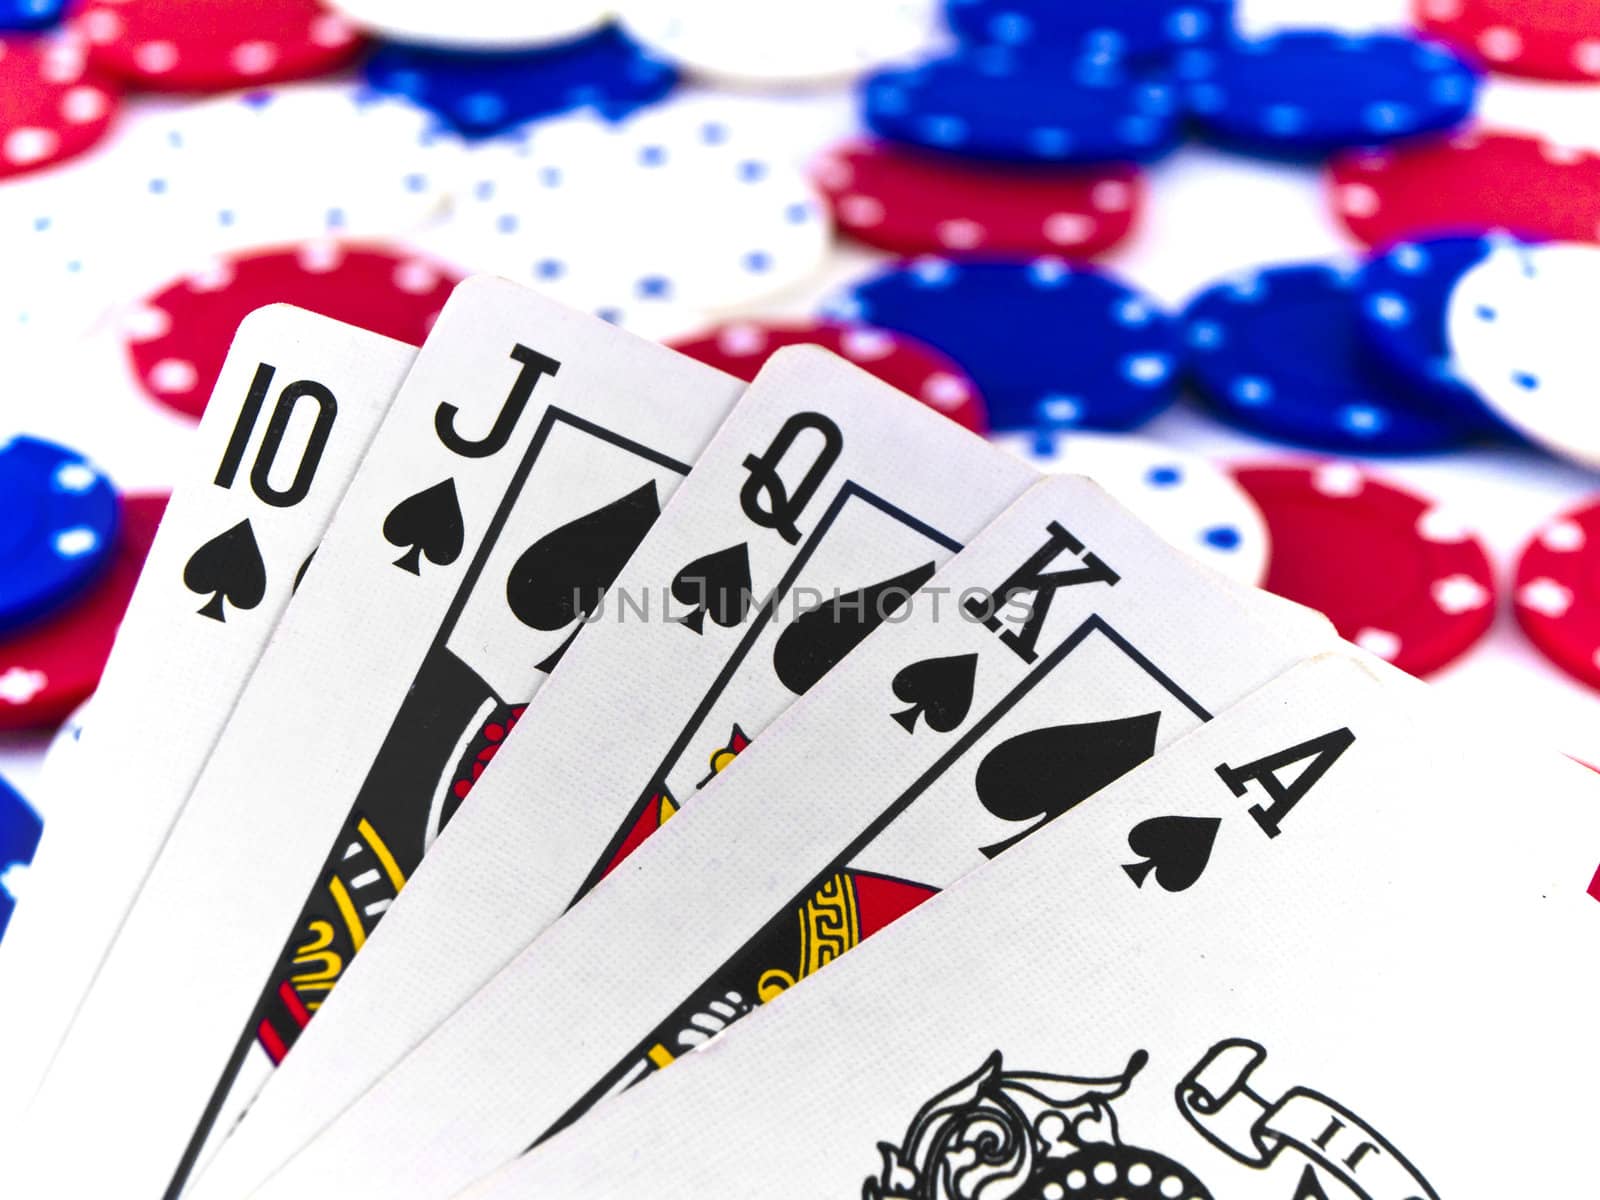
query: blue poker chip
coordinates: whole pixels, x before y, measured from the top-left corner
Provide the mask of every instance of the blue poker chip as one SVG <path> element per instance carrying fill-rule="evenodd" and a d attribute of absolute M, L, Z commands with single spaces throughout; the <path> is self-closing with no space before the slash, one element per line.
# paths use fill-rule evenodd
<path fill-rule="evenodd" d="M 1234 0 L 945 0 L 947 22 L 958 37 L 970 43 L 1008 46 L 1024 50 L 1042 49 L 1113 59 L 1147 58 L 1226 37 L 1233 29 Z"/>
<path fill-rule="evenodd" d="M 915 67 L 880 71 L 863 84 L 863 116 L 870 130 L 887 139 L 962 156 L 1010 161 L 1064 163 L 1115 160 L 1151 161 L 1175 147 L 1180 135 L 1179 107 L 1173 86 L 1159 78 L 1138 72 L 1119 62 L 1079 56 L 1022 54 L 1001 45 L 963 49 Z"/>
<path fill-rule="evenodd" d="M 1187 50 L 1174 60 L 1184 105 L 1210 138 L 1257 152 L 1321 156 L 1346 147 L 1378 144 L 1459 125 L 1472 114 L 1481 78 L 1467 62 L 1440 44 L 1396 34 L 1353 35 L 1327 31 L 1305 30 Z"/>
<path fill-rule="evenodd" d="M 535 119 L 587 107 L 614 121 L 666 97 L 679 80 L 674 66 L 646 52 L 616 28 L 609 28 L 558 46 L 516 52 L 470 53 L 394 44 L 382 45 L 365 66 L 366 82 L 376 90 L 408 98 L 466 136 L 490 136 Z"/>
<path fill-rule="evenodd" d="M 1435 407 L 1414 391 L 1397 388 L 1366 352 L 1361 331 L 1355 273 L 1327 264 L 1301 264 L 1271 268 L 1211 287 L 1192 300 L 1185 313 L 1190 374 L 1203 400 L 1225 420 L 1272 440 L 1343 453 L 1390 454 L 1423 453 L 1454 447 L 1469 438 L 1471 427 L 1460 418 Z"/>
<path fill-rule="evenodd" d="M 16 437 L 0 445 L 0 582 L 0 631 L 11 629 L 56 608 L 90 582 L 107 561 L 115 546 L 120 507 L 116 492 L 106 477 L 72 450 L 32 437 Z"/>
<path fill-rule="evenodd" d="M 8 873 L 13 869 L 31 864 L 42 834 L 43 822 L 34 810 L 4 778 L 0 776 L 0 937 L 2 937 L 17 902 L 11 891 Z"/>
<path fill-rule="evenodd" d="M 67 0 L 0 0 L 0 33 L 19 32 L 33 32 L 53 26 L 61 20 L 67 6 Z"/>
<path fill-rule="evenodd" d="M 949 355 L 973 377 L 989 406 L 991 426 L 997 430 L 1133 429 L 1166 407 L 1176 395 L 1179 344 L 1175 324 L 1153 302 L 1103 272 L 1049 257 L 1030 261 L 953 261 L 926 258 L 899 265 L 856 286 L 847 297 L 830 306 L 830 315 L 908 333 Z"/>
<path fill-rule="evenodd" d="M 1458 373 L 1447 333 L 1447 309 L 1457 282 L 1496 248 L 1511 240 L 1504 236 L 1442 238 L 1396 245 L 1369 260 L 1356 279 L 1361 330 L 1371 351 L 1403 385 L 1432 398 L 1440 408 L 1456 413 L 1466 425 L 1485 434 L 1521 440 Z"/>

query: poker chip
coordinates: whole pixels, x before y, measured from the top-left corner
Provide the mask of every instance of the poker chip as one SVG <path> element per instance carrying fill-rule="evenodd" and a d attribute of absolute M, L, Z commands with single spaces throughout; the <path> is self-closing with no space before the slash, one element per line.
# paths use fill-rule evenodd
<path fill-rule="evenodd" d="M 1472 68 L 1444 46 L 1394 34 L 1355 35 L 1303 29 L 1186 52 L 1176 60 L 1185 106 L 1212 139 L 1260 151 L 1317 155 L 1353 145 L 1371 145 L 1457 126 L 1471 115 L 1479 81 Z"/>
<path fill-rule="evenodd" d="M 0 776 L 0 937 L 3 935 L 15 906 L 20 888 L 18 877 L 34 857 L 43 829 L 43 821 L 12 784 Z"/>
<path fill-rule="evenodd" d="M 936 0 L 878 0 L 866 5 L 853 0 L 809 0 L 805 3 L 751 3 L 747 0 L 622 0 L 616 5 L 623 27 L 642 44 L 693 74 L 708 80 L 737 85 L 807 84 L 847 79 L 888 62 L 904 60 L 933 45 L 938 26 Z"/>
<path fill-rule="evenodd" d="M 929 155 L 885 142 L 855 140 L 827 152 L 812 174 L 827 197 L 839 227 L 866 244 L 904 255 L 978 252 L 1005 255 L 1059 254 L 1085 258 L 1108 249 L 1126 238 L 1146 194 L 1141 171 L 1133 164 L 1104 164 L 1091 168 L 1017 167 Z"/>
<path fill-rule="evenodd" d="M 1600 14 L 1592 0 L 1413 0 L 1413 15 L 1421 30 L 1477 55 L 1497 71 L 1546 79 L 1585 82 L 1600 78 Z"/>
<path fill-rule="evenodd" d="M 59 22 L 67 7 L 67 0 L 0 0 L 0 32 L 31 32 L 49 28 Z"/>
<path fill-rule="evenodd" d="M 473 153 L 468 167 L 471 183 L 446 220 L 410 239 L 460 269 L 494 271 L 635 329 L 651 310 L 706 311 L 740 305 L 777 293 L 806 279 L 821 265 L 833 240 L 826 206 L 802 174 L 719 113 L 718 106 L 689 101 L 646 111 L 616 125 L 580 118 L 553 123 L 525 142 L 487 144 Z"/>
<path fill-rule="evenodd" d="M 51 612 L 87 586 L 109 561 L 118 533 L 118 499 L 110 482 L 78 453 L 36 438 L 20 436 L 0 445 L 0 533 L 0 631 L 8 631 Z"/>
<path fill-rule="evenodd" d="M 1543 525 L 1521 551 L 1516 569 L 1514 607 L 1521 628 L 1540 653 L 1554 665 L 1593 688 L 1600 688 L 1600 501 L 1592 498 Z"/>
<path fill-rule="evenodd" d="M 93 700 L 92 695 L 77 706 L 57 727 L 39 765 L 39 776 L 46 780 L 56 780 L 62 778 L 68 762 L 74 757 L 81 741 Z M 34 809 L 47 819 L 55 808 L 51 794 L 58 789 L 36 788 L 32 797 Z"/>
<path fill-rule="evenodd" d="M 1363 340 L 1406 387 L 1424 392 L 1475 431 L 1500 436 L 1517 436 L 1485 403 L 1475 388 L 1461 377 L 1447 330 L 1447 314 L 1451 297 L 1461 279 L 1507 239 L 1492 237 L 1447 238 L 1401 243 L 1365 262 L 1356 280 Z"/>
<path fill-rule="evenodd" d="M 265 88 L 184 105 L 146 123 L 127 142 L 107 183 L 117 199 L 141 205 L 135 230 L 153 243 L 144 253 L 159 260 L 163 271 L 145 284 L 169 277 L 173 270 L 213 255 L 321 237 L 392 237 L 415 229 L 438 217 L 455 185 L 463 148 L 460 138 L 436 130 L 436 119 L 403 99 L 379 96 L 358 85 L 341 83 Z M 186 262 L 172 263 L 172 247 L 181 247 Z"/>
<path fill-rule="evenodd" d="M 84 6 L 75 17 L 75 26 L 89 39 L 93 64 L 111 74 L 153 89 L 168 91 L 219 90 L 308 77 L 331 72 L 351 61 L 362 47 L 357 33 L 343 18 L 326 10 L 318 0 L 254 0 L 246 5 L 233 0 L 104 0 Z"/>
<path fill-rule="evenodd" d="M 568 41 L 594 31 L 607 19 L 611 5 L 600 0 L 540 0 L 536 3 L 508 5 L 502 0 L 452 0 L 446 5 L 433 0 L 327 0 L 328 6 L 365 31 L 392 39 L 428 47 L 482 50 L 507 50 L 533 48 Z"/>
<path fill-rule="evenodd" d="M 645 52 L 615 28 L 605 28 L 582 39 L 553 47 L 494 53 L 472 53 L 393 44 L 381 46 L 365 64 L 365 79 L 377 91 L 400 95 L 431 112 L 465 135 L 490 136 L 527 121 L 589 106 L 606 118 L 619 119 L 666 96 L 677 83 L 677 73 L 671 65 Z"/>
<path fill-rule="evenodd" d="M 1265 578 L 1269 549 L 1267 527 L 1253 500 L 1225 470 L 1202 457 L 1142 437 L 1075 432 L 1068 434 L 1006 434 L 993 439 L 1001 446 L 1044 472 L 1079 474 L 1090 477 L 1170 543 L 1232 579 L 1255 587 Z"/>
<path fill-rule="evenodd" d="M 1442 409 L 1433 409 L 1416 393 L 1397 389 L 1368 358 L 1361 337 L 1355 274 L 1328 264 L 1299 264 L 1269 268 L 1212 286 L 1193 299 L 1184 315 L 1191 376 L 1207 406 L 1229 422 L 1273 440 L 1342 452 L 1407 454 L 1441 450 L 1460 444 L 1469 434 L 1465 423 Z"/>
<path fill-rule="evenodd" d="M 1480 541 L 1427 499 L 1371 477 L 1350 464 L 1240 466 L 1232 474 L 1263 513 L 1272 545 L 1265 589 L 1326 614 L 1342 637 L 1413 675 L 1426 676 L 1460 657 L 1486 633 L 1495 619 L 1496 599 L 1493 569 Z"/>
<path fill-rule="evenodd" d="M 14 38 L 0 41 L 0 179 L 35 170 L 79 155 L 102 139 L 119 109 L 119 87 L 103 74 L 89 67 L 82 42 L 69 36 L 32 40 Z"/>
<path fill-rule="evenodd" d="M 1143 77 L 1115 60 L 1020 54 L 1006 47 L 967 48 L 913 68 L 882 71 L 864 82 L 863 117 L 869 129 L 880 137 L 966 157 L 1028 162 L 1071 163 L 1155 159 L 1174 147 L 1179 137 L 1179 106 L 1171 85 Z"/>
<path fill-rule="evenodd" d="M 1449 298 L 1445 325 L 1457 376 L 1509 425 L 1556 453 L 1591 466 L 1600 466 L 1600 358 L 1595 345 L 1594 300 L 1600 293 L 1600 245 L 1568 243 L 1528 246 L 1505 241 L 1464 273 Z"/>
<path fill-rule="evenodd" d="M 1037 47 L 1079 55 L 1112 58 L 1143 58 L 1212 41 L 1227 34 L 1233 26 L 1233 0 L 1071 0 L 946 0 L 945 11 L 952 30 L 965 41 L 1022 48 Z"/>
<path fill-rule="evenodd" d="M 95 689 L 166 506 L 166 495 L 127 496 L 122 500 L 121 526 L 107 567 L 84 592 L 67 605 L 0 640 L 0 729 L 33 728 L 56 724 L 82 703 Z"/>
<path fill-rule="evenodd" d="M 984 403 L 975 384 L 955 363 L 931 347 L 903 333 L 871 327 L 824 322 L 739 321 L 723 325 L 699 337 L 671 342 L 673 349 L 748 382 L 753 380 L 771 354 L 789 345 L 812 344 L 826 348 L 976 433 L 984 433 L 988 426 Z"/>
<path fill-rule="evenodd" d="M 1051 257 L 1029 261 L 921 259 L 892 267 L 856 286 L 850 294 L 829 306 L 829 315 L 909 333 L 949 355 L 975 380 L 988 405 L 991 425 L 997 430 L 1130 429 L 1150 418 L 1175 398 L 1178 340 L 1171 320 L 1154 303 L 1106 273 Z"/>
<path fill-rule="evenodd" d="M 292 304 L 412 344 L 422 343 L 459 277 L 424 259 L 379 246 L 359 246 L 317 241 L 290 248 L 218 259 L 205 270 L 184 276 L 148 297 L 128 317 L 125 337 L 135 376 L 150 397 L 176 410 L 198 418 L 207 403 L 235 330 L 247 314 L 272 302 Z"/>
<path fill-rule="evenodd" d="M 1560 147 L 1520 134 L 1470 131 L 1447 138 L 1426 139 L 1403 146 L 1349 152 L 1333 161 L 1329 177 L 1337 214 L 1352 233 L 1367 245 L 1381 247 L 1398 241 L 1452 235 L 1476 235 L 1498 229 L 1529 240 L 1593 241 L 1600 237 L 1600 156 L 1587 151 Z"/>

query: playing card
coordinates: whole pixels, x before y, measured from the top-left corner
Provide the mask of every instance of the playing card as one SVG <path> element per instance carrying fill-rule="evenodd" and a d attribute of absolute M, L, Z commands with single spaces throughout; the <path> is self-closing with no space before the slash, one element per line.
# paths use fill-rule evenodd
<path fill-rule="evenodd" d="M 208 1127 L 225 1130 L 382 916 L 452 809 L 455 782 L 552 669 L 740 391 L 741 382 L 505 281 L 479 277 L 457 287 L 408 377 L 237 709 L 18 1135 L 23 1178 L 39 1181 L 35 1194 L 158 1193 L 200 1153 Z M 61 1157 L 73 1138 L 104 1123 L 97 1155 Z M 173 945 L 204 949 L 174 963 Z"/>
<path fill-rule="evenodd" d="M 1063 476 L 1036 485 L 910 600 L 904 622 L 885 624 L 754 743 L 736 763 L 261 1188 L 261 1196 L 295 1196 L 315 1187 L 355 1196 L 447 1196 L 600 1099 L 661 1067 L 739 1014 L 778 993 L 1306 656 L 1337 641 L 1314 615 L 1255 604 L 1252 593 L 1192 564 L 1085 479 Z"/>
<path fill-rule="evenodd" d="M 825 351 L 807 346 L 778 352 L 758 377 L 610 592 L 611 601 L 503 742 L 452 825 L 385 919 L 384 930 L 326 1005 L 242 1125 L 197 1183 L 197 1196 L 240 1194 L 306 1141 L 563 912 L 580 892 L 696 794 L 736 753 L 912 595 L 952 553 L 1036 479 L 1035 472 L 926 407 Z"/>
<path fill-rule="evenodd" d="M 1596 1116 L 1591 951 L 1600 923 L 1591 881 L 1600 852 L 1600 798 L 1593 775 L 1554 754 L 1505 743 L 1504 731 L 1465 719 L 1416 687 L 1396 687 L 1340 654 L 1297 669 L 1109 788 L 1101 797 L 917 911 L 884 936 L 652 1083 L 616 1099 L 470 1194 L 479 1200 L 558 1195 L 951 1197 L 1230 1198 L 1257 1200 L 1433 1200 L 1443 1196 L 1568 1195 L 1585 1174 Z"/>
<path fill-rule="evenodd" d="M 27 893 L 0 944 L 0 987 L 5 991 L 7 1020 L 0 1023 L 1 1096 L 11 1117 L 26 1101 L 46 1068 L 259 657 L 297 581 L 416 353 L 412 347 L 303 310 L 279 304 L 258 310 L 240 324 L 197 433 L 193 473 L 176 485 L 96 692 L 96 730 L 83 736 L 77 754 L 47 775 L 42 787 L 62 796 L 27 875 Z"/>

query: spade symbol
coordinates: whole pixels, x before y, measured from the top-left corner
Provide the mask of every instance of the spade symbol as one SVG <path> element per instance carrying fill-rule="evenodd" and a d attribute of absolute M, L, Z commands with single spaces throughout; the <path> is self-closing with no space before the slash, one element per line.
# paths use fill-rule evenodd
<path fill-rule="evenodd" d="M 923 717 L 929 729 L 941 733 L 951 732 L 965 720 L 972 701 L 978 657 L 976 653 L 929 659 L 904 667 L 892 681 L 893 692 L 898 699 L 912 705 L 909 709 L 891 714 L 909 733 L 914 733 L 918 715 Z"/>
<path fill-rule="evenodd" d="M 888 617 L 900 608 L 935 572 L 935 564 L 930 562 L 890 579 L 839 596 L 797 617 L 778 638 L 774 651 L 774 667 L 779 680 L 796 695 L 803 695 Z"/>
<path fill-rule="evenodd" d="M 751 575 L 747 543 L 741 543 L 698 558 L 680 570 L 671 583 L 671 594 L 680 604 L 697 606 L 679 621 L 698 635 L 707 616 L 717 625 L 727 629 L 740 624 L 748 614 L 753 598 L 751 594 Z"/>
<path fill-rule="evenodd" d="M 1065 813 L 1154 754 L 1160 712 L 1104 721 L 1045 727 L 1016 735 L 999 744 L 986 755 L 976 771 L 975 786 L 981 803 L 993 816 L 1006 821 L 1034 821 L 1033 825 L 1005 841 L 982 849 L 985 856 L 996 856 L 1049 821 Z"/>
<path fill-rule="evenodd" d="M 1314 1167 L 1307 1165 L 1304 1170 L 1292 1200 L 1329 1200 L 1328 1194 L 1322 1186 Z"/>
<path fill-rule="evenodd" d="M 198 613 L 224 623 L 226 603 L 242 610 L 252 609 L 263 599 L 266 586 L 265 565 L 250 522 L 247 518 L 202 544 L 190 557 L 184 568 L 183 582 L 194 593 L 211 596 Z"/>
<path fill-rule="evenodd" d="M 506 598 L 513 614 L 529 627 L 551 633 L 592 612 L 661 512 L 654 480 L 625 495 L 548 533 L 528 547 L 513 564 L 506 583 Z"/>
<path fill-rule="evenodd" d="M 1135 826 L 1128 836 L 1129 848 L 1142 858 L 1141 862 L 1123 867 L 1136 886 L 1142 888 L 1146 878 L 1153 870 L 1157 883 L 1166 891 L 1175 893 L 1186 890 L 1199 880 L 1207 866 L 1220 825 L 1220 819 L 1177 816 L 1167 816 L 1148 819 Z"/>
<path fill-rule="evenodd" d="M 393 545 L 408 549 L 393 565 L 419 576 L 422 556 L 440 567 L 454 562 L 462 550 L 464 537 L 463 519 L 453 479 L 448 478 L 398 503 L 388 515 L 382 527 L 383 537 Z"/>

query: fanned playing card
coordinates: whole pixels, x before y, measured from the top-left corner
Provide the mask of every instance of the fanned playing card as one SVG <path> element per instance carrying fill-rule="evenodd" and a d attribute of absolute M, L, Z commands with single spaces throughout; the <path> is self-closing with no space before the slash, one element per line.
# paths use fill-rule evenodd
<path fill-rule="evenodd" d="M 743 383 L 508 282 L 480 276 L 457 287 L 411 371 L 180 818 L 6 1157 L 19 1180 L 79 1193 L 153 1194 L 182 1180 L 213 1132 L 224 1133 L 365 941 L 454 808 L 457 784 L 556 664 L 738 395 Z M 98 1130 L 95 1156 L 69 1153 L 85 1127 Z"/>
<path fill-rule="evenodd" d="M 95 726 L 46 786 L 61 796 L 30 869 L 28 893 L 0 942 L 0 979 L 8 1019 L 0 1023 L 0 1096 L 13 1118 L 40 1080 L 204 764 L 416 353 L 412 347 L 303 310 L 277 304 L 254 313 L 240 324 L 199 427 L 192 474 L 175 487 L 95 695 Z"/>
<path fill-rule="evenodd" d="M 1600 807 L 1594 775 L 1554 754 L 1516 745 L 1392 675 L 1336 653 L 1294 670 L 922 909 L 652 1084 L 616 1098 L 470 1193 L 477 1200 L 569 1195 L 866 1197 L 870 1200 L 1071 1196 L 1139 1200 L 1438 1200 L 1442 1197 L 1574 1194 L 1597 1113 L 1592 1085 L 1600 1038 L 1592 1013 L 1592 952 L 1600 921 L 1591 883 L 1600 854 Z"/>
<path fill-rule="evenodd" d="M 798 348 L 778 353 L 750 388 L 613 587 L 611 598 L 554 677 L 495 748 L 453 823 L 385 919 L 384 930 L 331 998 L 197 1186 L 197 1195 L 242 1193 L 351 1102 L 600 878 L 696 795 L 778 716 L 882 623 L 897 620 L 934 571 L 1036 478 L 1034 471 L 941 416 L 820 348 Z M 956 721 L 964 680 L 955 672 L 926 672 L 906 684 L 932 724 Z"/>
<path fill-rule="evenodd" d="M 356 1196 L 447 1195 L 705 1040 L 710 1033 L 811 975 L 950 883 L 1091 798 L 1098 790 L 1304 658 L 1336 643 L 1322 619 L 1271 604 L 1191 563 L 1083 478 L 1061 477 L 1036 485 L 907 602 L 905 621 L 884 624 L 770 728 L 697 798 L 260 1188 L 262 1197 L 299 1195 L 318 1187 Z"/>

